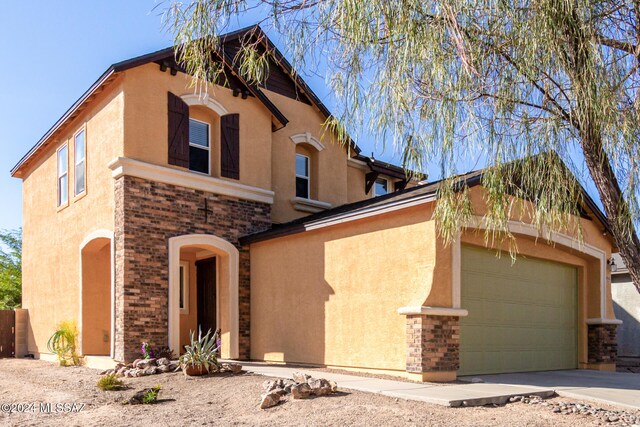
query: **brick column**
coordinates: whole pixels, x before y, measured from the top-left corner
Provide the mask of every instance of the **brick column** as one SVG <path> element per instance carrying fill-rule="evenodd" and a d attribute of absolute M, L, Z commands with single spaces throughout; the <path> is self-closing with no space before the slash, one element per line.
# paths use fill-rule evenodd
<path fill-rule="evenodd" d="M 239 254 L 239 280 L 238 284 L 239 310 L 239 360 L 250 360 L 250 304 L 251 300 L 250 291 L 250 254 L 249 247 L 245 246 L 240 249 Z"/>
<path fill-rule="evenodd" d="M 451 381 L 456 379 L 456 372 L 459 368 L 459 347 L 460 335 L 459 318 L 455 316 L 443 316 L 423 314 L 406 314 L 407 328 L 407 358 L 406 369 L 410 376 L 421 381 Z"/>
<path fill-rule="evenodd" d="M 617 355 L 617 348 L 616 331 L 617 325 L 613 324 L 590 324 L 588 327 L 588 365 L 607 364 L 615 364 Z"/>
<path fill-rule="evenodd" d="M 227 241 L 239 250 L 239 356 L 247 360 L 250 356 L 250 271 L 249 248 L 239 245 L 239 239 L 244 236 L 267 229 L 271 226 L 270 205 L 266 203 L 246 200 L 129 176 L 123 176 L 115 179 L 115 308 L 116 314 L 115 359 L 122 361 L 131 361 L 139 356 L 141 342 L 147 341 L 156 346 L 168 346 L 168 299 L 169 283 L 168 272 L 169 238 L 191 234 L 212 235 Z M 211 212 L 205 217 L 202 211 L 205 199 Z M 177 353 L 181 349 L 171 349 Z"/>

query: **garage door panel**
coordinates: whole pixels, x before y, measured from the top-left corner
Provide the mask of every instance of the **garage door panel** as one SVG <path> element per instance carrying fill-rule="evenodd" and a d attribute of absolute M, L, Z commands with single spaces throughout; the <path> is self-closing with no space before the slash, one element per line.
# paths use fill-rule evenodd
<path fill-rule="evenodd" d="M 463 246 L 461 286 L 462 307 L 468 310 L 469 316 L 461 318 L 460 375 L 471 374 L 559 369 L 569 369 L 577 367 L 577 337 L 576 333 L 577 315 L 577 276 L 575 268 L 557 263 L 519 257 L 514 264 L 507 255 L 497 259 L 493 252 L 480 248 Z"/>

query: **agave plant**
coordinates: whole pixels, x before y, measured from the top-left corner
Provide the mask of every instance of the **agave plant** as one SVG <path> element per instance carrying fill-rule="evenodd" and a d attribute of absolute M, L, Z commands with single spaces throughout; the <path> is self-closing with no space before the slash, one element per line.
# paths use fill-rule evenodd
<path fill-rule="evenodd" d="M 212 333 L 211 329 L 203 336 L 200 328 L 199 328 L 197 340 L 194 331 L 191 331 L 190 340 L 190 345 L 185 346 L 185 353 L 179 358 L 183 369 L 190 367 L 202 369 L 207 372 L 219 369 L 220 365 L 217 359 L 217 353 L 220 347 L 219 332 Z"/>
<path fill-rule="evenodd" d="M 71 364 L 77 366 L 81 364 L 81 359 L 76 350 L 76 344 L 78 336 L 78 331 L 74 321 L 64 321 L 59 323 L 56 330 L 47 343 L 47 347 L 51 352 L 56 354 L 61 366 L 67 366 Z"/>

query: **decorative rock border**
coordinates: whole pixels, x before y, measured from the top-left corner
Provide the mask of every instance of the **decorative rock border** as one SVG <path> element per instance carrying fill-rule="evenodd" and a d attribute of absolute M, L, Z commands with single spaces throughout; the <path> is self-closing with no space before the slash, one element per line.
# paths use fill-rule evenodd
<path fill-rule="evenodd" d="M 602 421 L 610 425 L 621 426 L 640 426 L 640 412 L 633 413 L 629 411 L 619 410 L 609 410 L 591 405 L 586 403 L 581 403 L 565 402 L 561 401 L 557 402 L 547 402 L 543 399 L 537 396 L 515 396 L 510 398 L 509 403 L 520 402 L 524 404 L 535 405 L 539 405 L 547 407 L 554 413 L 565 415 L 577 414 L 581 415 L 597 417 Z"/>
<path fill-rule="evenodd" d="M 284 379 L 268 380 L 263 383 L 263 388 L 265 392 L 262 397 L 260 408 L 265 409 L 275 406 L 281 402 L 281 398 L 289 394 L 295 399 L 306 399 L 312 396 L 323 396 L 338 392 L 337 385 L 334 381 L 329 381 L 325 379 L 316 379 L 304 373 L 296 372 L 292 376 L 293 379 Z"/>
<path fill-rule="evenodd" d="M 138 359 L 129 364 L 118 363 L 115 368 L 102 371 L 99 375 L 107 375 L 114 374 L 119 377 L 139 377 L 178 371 L 182 368 L 179 360 L 170 360 L 166 358 L 150 358 L 148 359 Z M 242 371 L 242 365 L 235 363 L 222 363 L 220 368 L 214 372 L 228 372 L 236 374 Z"/>

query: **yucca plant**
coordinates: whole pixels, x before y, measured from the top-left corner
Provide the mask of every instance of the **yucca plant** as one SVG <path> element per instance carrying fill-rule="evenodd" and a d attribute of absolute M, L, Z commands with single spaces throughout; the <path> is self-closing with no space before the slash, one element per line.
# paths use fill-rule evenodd
<path fill-rule="evenodd" d="M 211 329 L 203 336 L 200 327 L 199 329 L 197 339 L 194 330 L 190 334 L 190 345 L 185 346 L 185 352 L 180 358 L 181 365 L 185 373 L 189 375 L 196 374 L 202 374 L 210 372 L 213 370 L 218 370 L 220 366 L 217 357 L 217 353 L 220 347 L 219 332 L 212 333 Z"/>
<path fill-rule="evenodd" d="M 76 344 L 78 336 L 78 331 L 74 321 L 61 321 L 58 325 L 56 330 L 47 343 L 47 347 L 49 351 L 57 355 L 60 365 L 63 366 L 73 365 L 78 366 L 81 364 L 81 359 L 76 350 Z"/>

